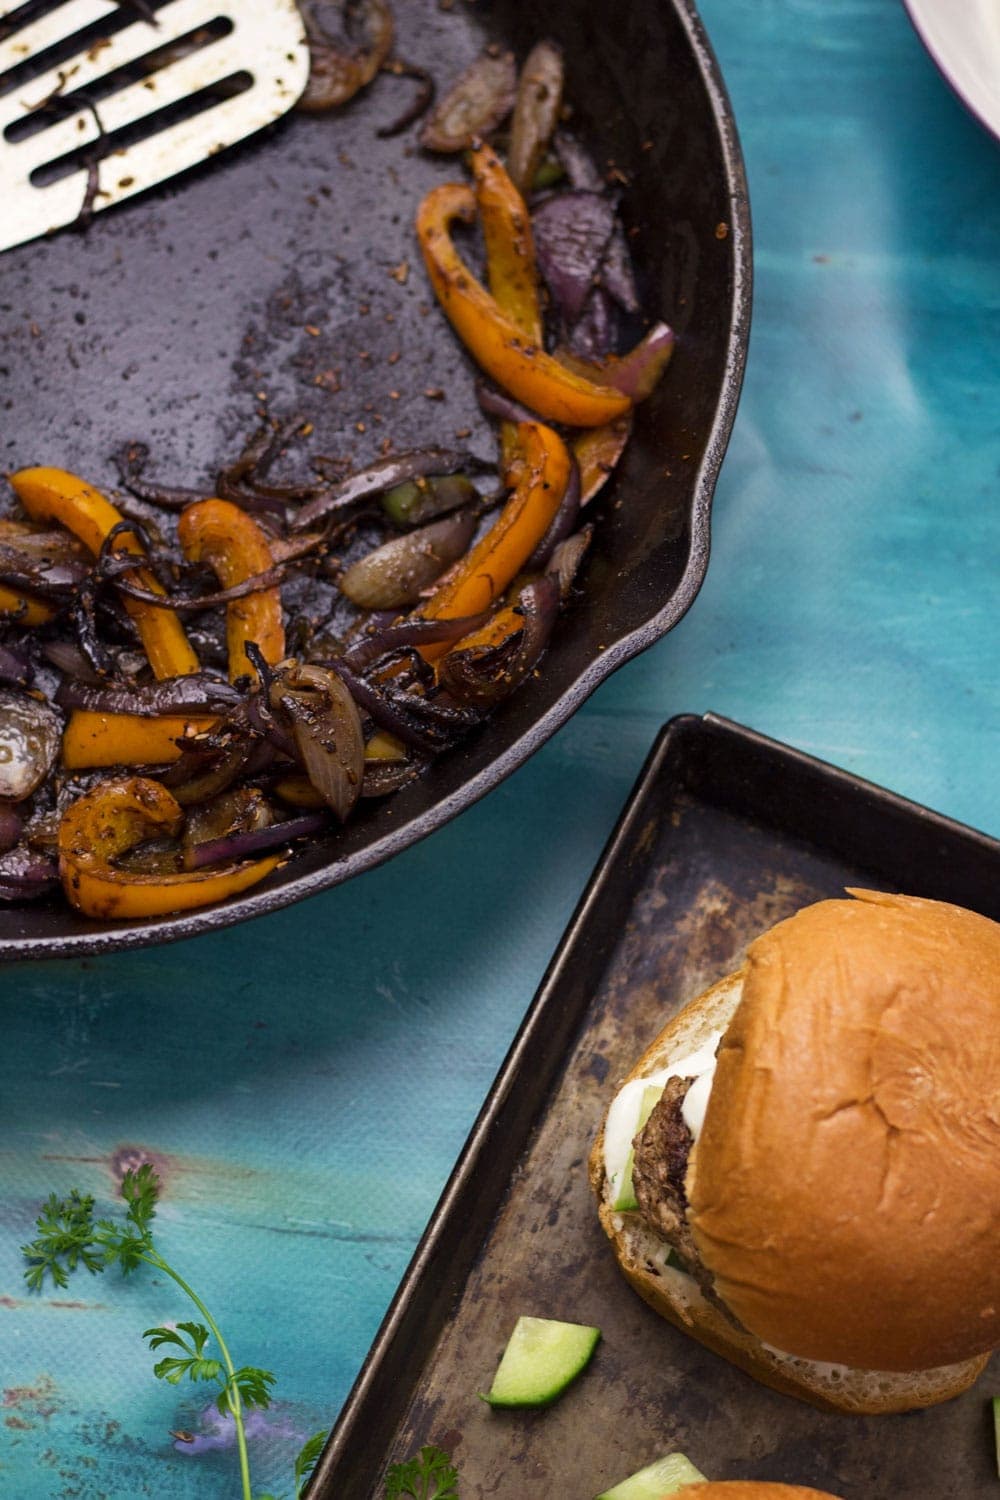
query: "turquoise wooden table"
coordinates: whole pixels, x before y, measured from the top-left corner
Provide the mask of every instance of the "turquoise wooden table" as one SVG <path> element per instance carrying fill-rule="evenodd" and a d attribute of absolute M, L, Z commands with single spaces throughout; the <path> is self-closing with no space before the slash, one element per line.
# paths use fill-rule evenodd
<path fill-rule="evenodd" d="M 658 726 L 675 712 L 715 710 L 999 835 L 998 565 L 1000 554 L 1000 149 L 949 94 L 895 0 L 704 0 L 703 14 L 730 87 L 747 160 L 757 250 L 754 329 L 744 398 L 716 498 L 712 562 L 702 594 L 674 634 L 608 682 L 543 751 L 479 806 L 387 866 L 299 907 L 212 937 L 93 961 L 14 966 L 0 971 L 0 1491 L 16 1497 L 233 1497 L 234 1458 L 202 1402 L 153 1380 L 140 1330 L 188 1314 L 171 1285 L 157 1276 L 74 1280 L 65 1294 L 25 1295 L 19 1251 L 46 1192 L 77 1186 L 109 1203 L 118 1164 L 151 1153 L 163 1172 L 162 1243 L 214 1308 L 240 1360 L 279 1372 L 272 1410 L 251 1426 L 256 1485 L 289 1491 L 289 1460 L 303 1437 L 332 1420 L 345 1396 L 490 1082 Z"/>

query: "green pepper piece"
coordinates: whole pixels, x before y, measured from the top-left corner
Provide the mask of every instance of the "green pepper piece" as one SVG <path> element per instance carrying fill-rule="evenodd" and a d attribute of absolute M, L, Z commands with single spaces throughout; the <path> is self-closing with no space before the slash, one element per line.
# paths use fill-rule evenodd
<path fill-rule="evenodd" d="M 470 503 L 478 498 L 478 492 L 468 476 L 460 474 L 423 477 L 401 483 L 384 492 L 382 496 L 382 506 L 389 519 L 398 527 L 411 527 Z"/>

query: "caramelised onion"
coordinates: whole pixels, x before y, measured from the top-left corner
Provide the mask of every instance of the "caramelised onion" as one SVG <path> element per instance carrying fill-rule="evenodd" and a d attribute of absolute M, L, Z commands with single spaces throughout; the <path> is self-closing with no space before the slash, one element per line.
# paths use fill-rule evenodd
<path fill-rule="evenodd" d="M 558 613 L 560 594 L 558 580 L 546 575 L 529 583 L 520 591 L 517 607 L 523 615 L 523 627 L 496 645 L 454 649 L 443 658 L 438 669 L 441 683 L 455 699 L 483 710 L 491 708 L 515 690 L 536 665 L 547 645 Z"/>
<path fill-rule="evenodd" d="M 293 661 L 276 675 L 268 691 L 272 709 L 284 714 L 290 722 L 296 751 L 312 784 L 342 822 L 346 819 L 360 794 L 364 768 L 364 741 L 358 708 L 342 679 L 331 669 Z"/>
<path fill-rule="evenodd" d="M 618 342 L 619 332 L 619 320 L 612 299 L 600 285 L 594 287 L 587 298 L 581 315 L 568 331 L 566 348 L 570 355 L 598 364 L 611 354 Z M 563 360 L 563 352 L 559 351 L 559 358 Z"/>
<path fill-rule="evenodd" d="M 511 126 L 507 165 L 507 172 L 523 196 L 529 192 L 539 165 L 547 149 L 560 112 L 564 78 L 562 50 L 551 40 L 541 40 L 530 52 L 521 70 Z"/>
<path fill-rule="evenodd" d="M 25 559 L 33 566 L 41 568 L 63 567 L 74 572 L 81 566 L 86 571 L 88 560 L 84 547 L 71 533 L 61 530 L 40 530 L 32 524 L 7 518 L 0 518 L 0 551 L 10 550 L 20 559 Z"/>
<path fill-rule="evenodd" d="M 486 48 L 459 77 L 427 118 L 419 136 L 420 145 L 435 152 L 453 153 L 468 149 L 476 138 L 486 136 L 500 125 L 513 108 L 517 90 L 517 70 L 513 54 L 492 45 Z"/>
<path fill-rule="evenodd" d="M 538 421 L 537 415 L 505 393 L 481 381 L 476 383 L 475 391 L 478 403 L 484 412 L 498 417 L 502 420 L 514 423 Z"/>
<path fill-rule="evenodd" d="M 16 845 L 21 837 L 24 825 L 21 816 L 14 807 L 9 804 L 0 803 L 0 853 L 5 853 Z"/>
<path fill-rule="evenodd" d="M 78 645 L 66 640 L 54 639 L 41 643 L 41 652 L 49 662 L 69 677 L 96 685 L 106 680 L 94 671 L 87 657 Z"/>
<path fill-rule="evenodd" d="M 593 192 L 600 192 L 605 185 L 600 171 L 589 154 L 576 137 L 564 130 L 557 130 L 553 137 L 553 148 L 566 173 L 567 178 L 572 188 Z"/>
<path fill-rule="evenodd" d="M 129 683 L 122 680 L 95 685 L 89 682 L 64 678 L 55 693 L 55 700 L 61 707 L 83 709 L 100 713 L 119 713 L 150 717 L 180 712 L 224 710 L 242 701 L 240 694 L 227 682 L 200 672 L 144 684 Z"/>
<path fill-rule="evenodd" d="M 392 794 L 416 778 L 427 762 L 416 759 L 382 763 L 366 761 L 362 792 L 363 798 L 376 798 Z"/>
<path fill-rule="evenodd" d="M 62 719 L 49 705 L 29 695 L 10 690 L 0 691 L 0 799 L 18 802 L 28 797 L 44 780 L 52 769 L 59 751 L 62 728 Z"/>
<path fill-rule="evenodd" d="M 342 661 L 337 660 L 332 664 L 355 703 L 363 709 L 378 727 L 387 730 L 412 747 L 427 751 L 433 751 L 439 748 L 436 739 L 414 723 L 408 713 L 390 703 L 381 691 L 353 671 Z"/>
<path fill-rule="evenodd" d="M 58 880 L 58 867 L 56 861 L 39 854 L 24 844 L 20 844 L 0 856 L 0 900 L 9 901 L 33 900 L 46 893 Z"/>
<path fill-rule="evenodd" d="M 0 584 L 19 592 L 24 592 L 55 603 L 70 598 L 88 574 L 89 565 L 77 556 L 40 555 L 0 541 Z"/>
<path fill-rule="evenodd" d="M 235 729 L 223 731 L 222 735 L 204 736 L 210 743 L 202 750 L 197 740 L 184 751 L 180 760 L 161 774 L 159 779 L 170 788 L 177 801 L 183 806 L 195 806 L 224 793 L 240 776 L 252 776 L 270 768 L 276 757 L 276 748 L 270 740 L 258 738 L 256 734 Z"/>
<path fill-rule="evenodd" d="M 335 9 L 319 0 L 304 0 L 301 6 L 310 52 L 310 71 L 306 88 L 296 107 L 306 112 L 322 112 L 343 105 L 371 82 L 389 55 L 394 37 L 393 15 L 385 0 L 354 0 L 337 7 L 341 11 L 343 34 L 337 37 L 326 29 L 320 12 Z"/>
<path fill-rule="evenodd" d="M 122 575 L 134 571 L 135 563 L 129 561 L 127 555 L 113 554 L 109 564 L 102 568 L 103 576 L 114 582 L 117 589 L 126 596 L 155 607 L 182 613 L 197 613 L 279 586 L 285 579 L 284 565 L 276 565 L 227 588 L 193 596 L 170 592 L 158 594 L 135 584 Z"/>
<path fill-rule="evenodd" d="M 613 472 L 626 446 L 632 430 L 632 411 L 599 428 L 592 429 L 578 436 L 574 443 L 574 452 L 579 466 L 581 479 L 581 506 L 585 506 L 603 487 Z"/>
<path fill-rule="evenodd" d="M 21 650 L 0 644 L 0 681 L 17 686 L 28 686 L 32 680 L 34 673 L 29 656 Z"/>
<path fill-rule="evenodd" d="M 634 314 L 640 312 L 640 304 L 630 255 L 623 226 L 618 219 L 600 270 L 600 284 L 624 311 Z"/>
<path fill-rule="evenodd" d="M 544 567 L 557 544 L 569 535 L 576 525 L 581 503 L 581 481 L 580 470 L 575 458 L 571 455 L 570 470 L 565 492 L 545 534 L 526 562 L 524 570 L 529 573 Z"/>
<path fill-rule="evenodd" d="M 581 315 L 588 295 L 599 280 L 602 263 L 618 223 L 614 204 L 600 193 L 571 190 L 554 194 L 533 209 L 532 226 L 539 268 L 553 298 L 569 325 L 575 323 Z"/>
<path fill-rule="evenodd" d="M 277 822 L 253 830 L 237 831 L 209 841 L 195 843 L 185 853 L 184 868 L 192 870 L 219 863 L 229 863 L 247 859 L 272 850 L 295 839 L 304 837 L 320 831 L 328 825 L 329 814 L 324 810 Z"/>
<path fill-rule="evenodd" d="M 478 722 L 478 716 L 448 703 L 423 697 L 419 693 L 406 691 L 386 682 L 376 684 L 354 673 L 341 661 L 334 661 L 333 667 L 342 679 L 352 696 L 378 727 L 386 730 L 411 747 L 430 753 L 437 753 Z"/>
<path fill-rule="evenodd" d="M 636 402 L 644 400 L 651 394 L 671 358 L 676 340 L 672 329 L 663 322 L 657 322 L 626 356 L 610 356 L 598 362 L 576 358 L 563 350 L 559 352 L 560 361 L 590 378 L 598 378 L 604 383 L 615 387 Z"/>
<path fill-rule="evenodd" d="M 186 864 L 189 868 L 188 851 L 201 844 L 269 827 L 273 820 L 273 811 L 261 789 L 255 786 L 242 786 L 224 792 L 191 808 L 186 817 L 182 838 Z"/>
<path fill-rule="evenodd" d="M 205 490 L 159 485 L 142 477 L 149 458 L 149 446 L 138 441 L 125 444 L 111 456 L 118 470 L 120 482 L 132 495 L 146 503 L 164 509 L 179 510 L 204 498 Z"/>
<path fill-rule="evenodd" d="M 592 524 L 588 524 L 556 546 L 548 563 L 547 576 L 555 579 L 558 585 L 561 599 L 565 600 L 568 596 L 582 561 L 589 547 L 594 529 Z"/>
<path fill-rule="evenodd" d="M 621 358 L 611 358 L 602 365 L 601 372 L 604 379 L 637 402 L 644 400 L 651 394 L 671 358 L 676 341 L 674 331 L 663 322 L 657 322 L 634 349 Z"/>
<path fill-rule="evenodd" d="M 303 530 L 330 515 L 409 480 L 421 477 L 442 475 L 482 467 L 480 461 L 470 454 L 443 449 L 431 448 L 388 457 L 375 463 L 322 493 L 301 508 L 290 524 L 293 531 Z"/>
<path fill-rule="evenodd" d="M 419 82 L 419 87 L 410 105 L 396 118 L 376 131 L 377 137 L 385 139 L 400 133 L 426 113 L 434 102 L 436 87 L 433 77 L 428 71 L 408 61 L 395 57 L 383 62 L 382 71 L 393 76 L 410 78 Z"/>
<path fill-rule="evenodd" d="M 488 617 L 488 611 L 477 615 L 450 619 L 427 619 L 411 618 L 394 625 L 382 626 L 348 647 L 343 653 L 343 661 L 351 671 L 362 671 L 383 656 L 400 649 L 445 641 L 454 641 L 478 628 Z"/>
<path fill-rule="evenodd" d="M 447 568 L 465 553 L 476 529 L 475 517 L 467 514 L 456 514 L 404 535 L 393 538 L 355 562 L 340 579 L 340 589 L 354 604 L 366 609 L 393 609 L 416 603 L 422 594 Z"/>

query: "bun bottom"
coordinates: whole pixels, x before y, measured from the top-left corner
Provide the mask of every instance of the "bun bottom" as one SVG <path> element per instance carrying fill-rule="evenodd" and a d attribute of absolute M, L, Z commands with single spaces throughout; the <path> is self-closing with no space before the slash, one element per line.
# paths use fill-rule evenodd
<path fill-rule="evenodd" d="M 622 1272 L 635 1291 L 659 1315 L 765 1385 L 823 1409 L 860 1414 L 888 1414 L 930 1406 L 957 1396 L 974 1384 L 990 1358 L 989 1353 L 955 1364 L 906 1373 L 874 1371 L 816 1362 L 769 1348 L 706 1296 L 692 1276 L 667 1263 L 671 1246 L 634 1211 L 614 1211 L 606 1201 L 602 1128 L 590 1155 L 589 1173 L 601 1221 Z M 641 1077 L 708 1042 L 711 1031 L 726 1027 L 737 1007 L 742 989 L 742 973 L 731 974 L 684 1007 L 643 1055 L 629 1077 Z"/>

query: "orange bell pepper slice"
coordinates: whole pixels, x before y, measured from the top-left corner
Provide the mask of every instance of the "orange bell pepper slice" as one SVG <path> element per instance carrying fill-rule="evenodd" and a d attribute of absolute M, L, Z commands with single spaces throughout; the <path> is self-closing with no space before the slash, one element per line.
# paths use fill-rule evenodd
<path fill-rule="evenodd" d="M 417 216 L 417 232 L 431 284 L 454 329 L 475 360 L 508 393 L 545 418 L 572 426 L 593 427 L 615 419 L 631 407 L 630 397 L 565 367 L 527 337 L 464 263 L 450 236 L 450 224 L 456 217 L 470 223 L 476 215 L 473 191 L 461 184 L 445 184 L 431 190 L 422 201 Z"/>
<path fill-rule="evenodd" d="M 35 520 L 55 520 L 73 532 L 96 557 L 110 531 L 124 519 L 118 511 L 95 489 L 73 474 L 55 468 L 37 467 L 21 470 L 9 476 L 10 482 L 26 512 Z M 125 607 L 137 628 L 154 674 L 158 679 L 197 672 L 201 666 L 174 611 L 125 597 Z M 134 580 L 145 590 L 163 595 L 164 590 L 148 569 L 137 567 Z M 118 539 L 120 547 L 139 558 L 146 556 L 137 538 L 125 531 Z"/>
<path fill-rule="evenodd" d="M 178 534 L 186 559 L 195 562 L 206 562 L 212 567 L 224 588 L 231 588 L 274 567 L 275 560 L 265 533 L 253 518 L 229 501 L 212 498 L 188 506 L 180 516 Z M 256 683 L 258 675 L 246 652 L 246 642 L 255 642 L 265 661 L 273 665 L 283 659 L 285 651 L 280 589 L 274 585 L 226 604 L 229 681 L 248 676 Z"/>
<path fill-rule="evenodd" d="M 420 612 L 425 618 L 451 619 L 482 613 L 507 588 L 544 536 L 560 504 L 570 476 L 571 460 L 565 444 L 554 430 L 540 423 L 518 423 L 517 432 L 521 453 L 515 490 L 492 527 L 466 556 Z M 447 641 L 421 647 L 421 654 L 430 662 L 451 649 Z"/>
<path fill-rule="evenodd" d="M 481 649 L 492 649 L 500 645 L 511 636 L 524 629 L 524 612 L 512 603 L 501 608 L 481 627 L 449 645 L 449 653 Z"/>
<path fill-rule="evenodd" d="M 16 616 L 18 623 L 30 626 L 42 625 L 55 618 L 56 612 L 54 608 L 40 600 L 19 593 L 0 584 L 0 616 Z"/>
<path fill-rule="evenodd" d="M 529 212 L 523 198 L 492 148 L 483 144 L 472 155 L 472 170 L 476 199 L 486 250 L 489 288 L 499 307 L 516 325 L 529 342 L 541 346 L 543 336 L 533 238 Z"/>
<path fill-rule="evenodd" d="M 148 717 L 124 713 L 108 713 L 75 708 L 71 713 L 64 732 L 61 751 L 63 764 L 69 771 L 120 766 L 149 766 L 170 764 L 180 758 L 184 748 L 177 741 L 216 728 L 218 717 L 195 715 L 164 715 Z"/>
<path fill-rule="evenodd" d="M 58 836 L 60 873 L 68 901 L 87 916 L 104 919 L 145 918 L 194 908 L 227 898 L 254 885 L 275 869 L 285 855 L 281 853 L 215 870 L 148 875 L 114 868 L 114 859 L 144 839 L 160 836 L 177 837 L 183 824 L 183 810 L 165 787 L 141 776 L 104 781 L 70 805 L 61 819 Z"/>
<path fill-rule="evenodd" d="M 540 346 L 543 340 L 543 327 L 539 301 L 535 251 L 529 212 L 523 198 L 492 148 L 484 144 L 473 153 L 472 164 L 477 204 L 485 243 L 488 283 L 501 311 L 511 319 L 530 343 Z M 501 476 L 512 485 L 516 480 L 515 463 L 519 451 L 514 422 L 502 421 L 500 426 Z"/>

